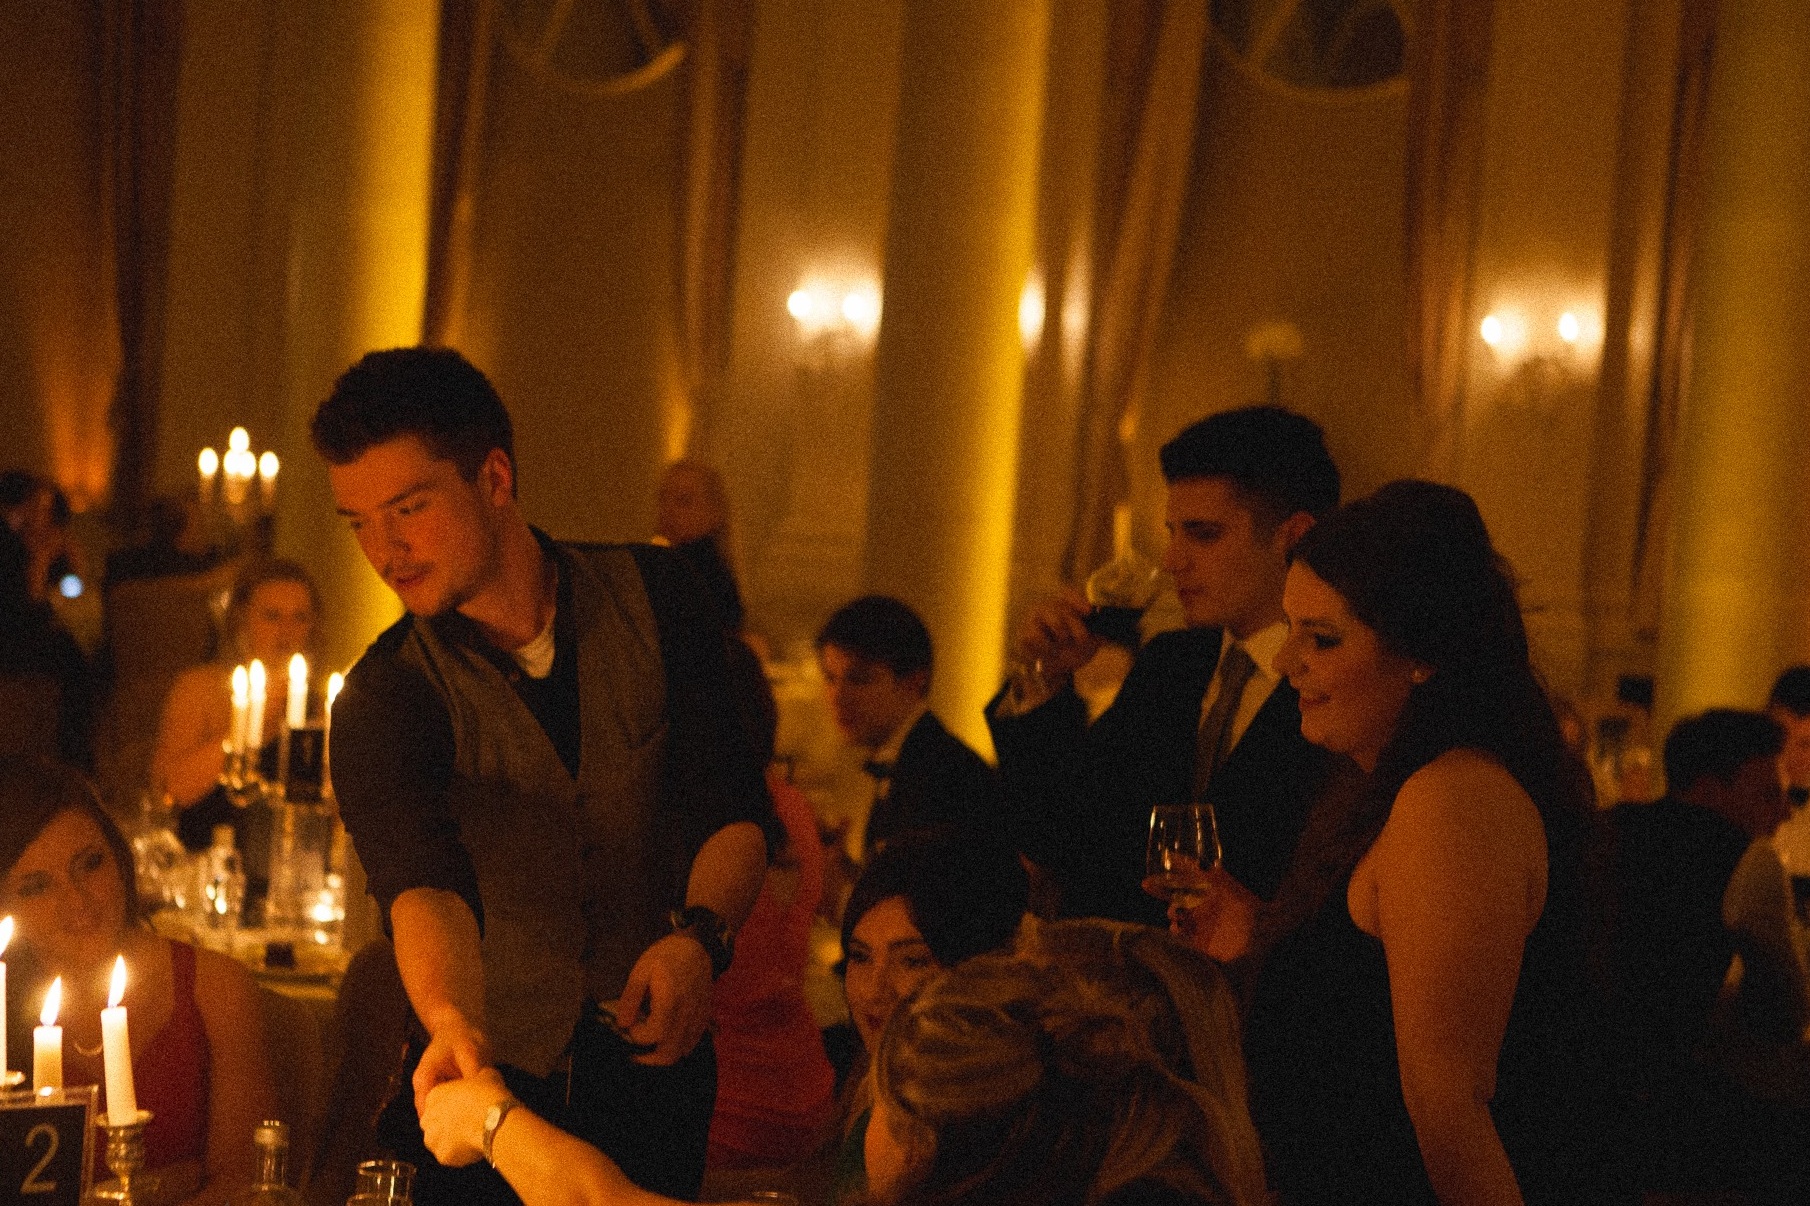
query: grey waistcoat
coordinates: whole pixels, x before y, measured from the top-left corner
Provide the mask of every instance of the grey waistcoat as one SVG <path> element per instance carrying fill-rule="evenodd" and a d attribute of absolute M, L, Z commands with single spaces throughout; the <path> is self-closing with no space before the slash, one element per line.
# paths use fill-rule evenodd
<path fill-rule="evenodd" d="M 627 548 L 561 546 L 561 572 L 570 574 L 578 644 L 581 747 L 579 775 L 574 781 L 538 721 L 496 666 L 476 651 L 443 639 L 427 624 L 416 622 L 399 655 L 420 668 L 448 706 L 456 751 L 448 804 L 475 869 L 484 915 L 482 946 L 487 1031 L 497 1060 L 544 1077 L 558 1064 L 585 1002 L 617 998 L 638 955 L 669 930 L 668 913 L 682 899 L 688 870 L 673 818 L 662 818 L 658 787 L 666 734 L 664 674 L 656 622 L 637 566 Z"/>

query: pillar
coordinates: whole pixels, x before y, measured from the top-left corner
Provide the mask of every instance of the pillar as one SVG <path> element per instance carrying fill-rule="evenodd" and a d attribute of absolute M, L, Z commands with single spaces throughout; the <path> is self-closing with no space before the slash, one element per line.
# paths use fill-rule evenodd
<path fill-rule="evenodd" d="M 1760 706 L 1776 671 L 1806 653 L 1810 562 L 1806 558 L 1805 458 L 1810 457 L 1810 315 L 1802 300 L 1805 280 L 1810 280 L 1810 9 L 1797 0 L 1747 0 L 1720 6 L 1706 115 L 1704 201 L 1694 266 L 1693 343 L 1690 379 L 1676 442 L 1673 528 L 1660 637 L 1659 681 L 1662 722 L 1715 705 Z"/>
<path fill-rule="evenodd" d="M 282 375 L 283 447 L 294 450 L 282 468 L 278 523 L 278 550 L 302 560 L 318 576 L 326 597 L 329 624 L 323 655 L 328 669 L 347 667 L 401 611 L 393 596 L 363 559 L 344 522 L 335 513 L 324 466 L 308 438 L 307 425 L 338 374 L 369 350 L 415 344 L 420 340 L 425 289 L 438 4 L 431 0 L 325 0 L 297 7 L 309 39 L 306 71 L 300 83 L 291 153 L 298 162 L 288 250 L 289 300 L 286 308 Z"/>
<path fill-rule="evenodd" d="M 1032 258 L 1050 0 L 1018 0 L 977 6 L 958 0 L 907 0 L 902 37 L 901 84 L 884 277 L 883 315 L 878 343 L 864 575 L 870 589 L 902 597 L 922 614 L 937 645 L 932 704 L 953 730 L 983 750 L 990 747 L 981 710 L 1002 676 L 1024 358 L 1017 313 Z"/>

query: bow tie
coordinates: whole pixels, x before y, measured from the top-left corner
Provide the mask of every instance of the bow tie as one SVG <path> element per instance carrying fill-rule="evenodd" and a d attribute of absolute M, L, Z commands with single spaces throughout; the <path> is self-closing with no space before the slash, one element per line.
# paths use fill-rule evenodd
<path fill-rule="evenodd" d="M 864 772 L 877 781 L 885 782 L 893 776 L 894 762 L 864 761 L 862 768 Z"/>

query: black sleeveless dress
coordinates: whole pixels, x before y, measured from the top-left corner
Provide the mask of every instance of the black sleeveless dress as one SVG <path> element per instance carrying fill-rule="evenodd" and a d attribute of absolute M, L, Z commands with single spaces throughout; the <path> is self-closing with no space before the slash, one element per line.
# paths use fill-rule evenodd
<path fill-rule="evenodd" d="M 1286 1206 L 1348 1206 L 1357 1202 L 1409 1206 L 1436 1203 L 1402 1093 L 1383 944 L 1355 926 L 1346 903 L 1351 874 L 1345 871 L 1316 913 L 1273 948 L 1260 970 L 1244 1032 L 1252 1111 L 1264 1146 L 1269 1180 Z M 1501 1054 L 1492 1116 L 1528 1204 L 1621 1202 L 1620 1177 L 1604 1147 L 1610 1109 L 1586 983 L 1579 879 L 1567 874 L 1550 887 L 1547 906 L 1528 941 Z"/>

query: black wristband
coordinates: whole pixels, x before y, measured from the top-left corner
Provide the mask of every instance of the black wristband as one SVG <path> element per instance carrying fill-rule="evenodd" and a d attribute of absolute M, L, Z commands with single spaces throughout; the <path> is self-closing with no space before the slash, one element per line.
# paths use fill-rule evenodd
<path fill-rule="evenodd" d="M 698 941 L 709 957 L 713 979 L 719 978 L 729 968 L 733 955 L 733 941 L 722 918 L 710 908 L 700 905 L 690 905 L 682 911 L 675 911 L 671 917 L 674 933 L 684 933 Z"/>

